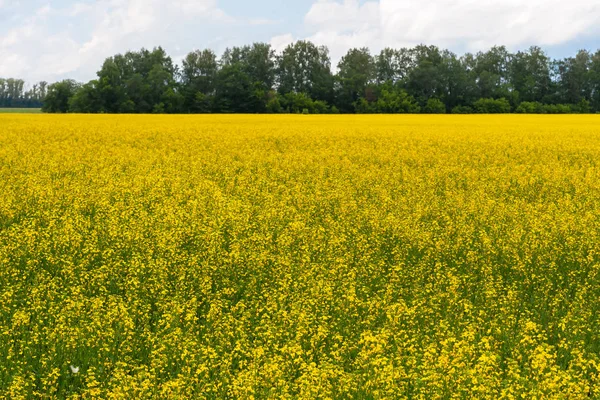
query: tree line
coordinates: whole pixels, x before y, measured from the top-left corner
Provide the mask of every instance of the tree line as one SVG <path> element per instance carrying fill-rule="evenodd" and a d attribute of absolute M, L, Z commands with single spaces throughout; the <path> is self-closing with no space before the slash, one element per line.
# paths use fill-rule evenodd
<path fill-rule="evenodd" d="M 297 41 L 277 54 L 269 44 L 261 43 L 227 49 L 219 58 L 211 49 L 193 51 L 184 58 L 180 66 L 175 64 L 161 47 L 118 54 L 105 60 L 95 79 L 83 85 L 70 79 L 55 83 L 48 87 L 43 106 L 45 112 L 110 113 L 394 113 L 580 113 L 600 112 L 600 52 L 579 51 L 575 56 L 557 60 L 550 58 L 539 46 L 512 53 L 503 46 L 496 46 L 486 51 L 459 56 L 451 51 L 424 45 L 399 49 L 387 48 L 374 55 L 366 48 L 352 48 L 337 64 L 337 72 L 333 72 L 328 48 L 306 41 Z"/>
<path fill-rule="evenodd" d="M 9 79 L 0 78 L 0 107 L 5 108 L 38 108 L 42 107 L 44 98 L 45 98 L 48 85 L 47 82 L 42 81 L 33 85 L 29 90 L 25 90 L 25 81 L 21 79 L 7 78 Z"/>

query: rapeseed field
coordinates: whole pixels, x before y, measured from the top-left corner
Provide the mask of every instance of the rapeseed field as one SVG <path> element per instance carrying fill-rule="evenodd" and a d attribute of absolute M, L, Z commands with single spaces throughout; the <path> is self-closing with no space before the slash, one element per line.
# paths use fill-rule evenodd
<path fill-rule="evenodd" d="M 181 398 L 242 399 L 587 399 L 600 397 L 600 116 L 61 116 L 0 114 L 0 399 L 177 399 Z"/>

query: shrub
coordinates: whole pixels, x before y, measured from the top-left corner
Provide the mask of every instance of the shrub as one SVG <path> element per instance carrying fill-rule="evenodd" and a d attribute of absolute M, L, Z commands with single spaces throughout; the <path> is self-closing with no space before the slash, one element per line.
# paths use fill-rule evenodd
<path fill-rule="evenodd" d="M 578 112 L 583 114 L 587 114 L 591 113 L 591 106 L 590 102 L 586 99 L 582 99 L 576 106 Z"/>
<path fill-rule="evenodd" d="M 552 104 L 548 105 L 543 105 L 544 113 L 551 114 L 568 114 L 573 112 L 573 109 L 571 105 L 565 104 Z"/>
<path fill-rule="evenodd" d="M 308 95 L 304 93 L 288 93 L 281 97 L 278 97 L 279 99 L 281 109 L 289 113 L 300 114 L 298 113 L 307 114 L 324 114 L 329 112 L 329 105 L 323 101 L 315 101 Z M 270 109 L 277 108 L 276 104 L 272 104 Z M 269 104 L 267 104 L 267 108 L 269 109 Z"/>
<path fill-rule="evenodd" d="M 444 103 L 440 100 L 436 98 L 432 98 L 428 99 L 427 103 L 424 109 L 424 113 L 433 114 L 442 114 L 446 113 L 446 107 Z"/>
<path fill-rule="evenodd" d="M 76 93 L 79 90 L 80 86 L 76 81 L 70 80 L 65 80 L 53 84 L 48 87 L 48 91 L 43 103 L 42 111 L 50 113 L 65 113 L 69 111 L 69 103 L 71 99 Z"/>
<path fill-rule="evenodd" d="M 282 112 L 282 107 L 278 97 L 274 97 L 267 102 L 266 107 L 266 111 L 269 113 L 277 114 Z"/>
<path fill-rule="evenodd" d="M 482 99 L 477 100 L 474 104 L 474 108 L 478 113 L 491 114 L 506 113 L 510 113 L 511 109 L 510 103 L 505 98 L 495 99 Z"/>
<path fill-rule="evenodd" d="M 452 109 L 452 114 L 470 114 L 474 113 L 474 112 L 473 108 L 469 106 L 464 106 L 460 105 L 455 107 Z"/>
<path fill-rule="evenodd" d="M 193 111 L 197 113 L 208 113 L 212 112 L 214 100 L 214 96 L 208 95 L 198 91 L 194 99 L 193 107 Z"/>
<path fill-rule="evenodd" d="M 329 109 L 328 105 L 325 101 L 321 101 L 317 100 L 318 101 L 313 101 L 313 113 L 318 114 L 325 114 L 329 113 Z"/>
<path fill-rule="evenodd" d="M 390 84 L 384 84 L 381 88 L 379 93 L 370 101 L 364 98 L 360 99 L 354 103 L 355 112 L 359 114 L 372 113 L 386 114 L 409 113 L 419 113 L 421 110 L 414 97 L 410 95 L 403 89 L 397 86 Z"/>
<path fill-rule="evenodd" d="M 364 114 L 375 113 L 376 108 L 374 104 L 369 102 L 364 98 L 360 99 L 354 103 L 355 112 L 358 114 Z"/>
<path fill-rule="evenodd" d="M 165 112 L 165 107 L 164 103 L 160 102 L 160 103 L 154 105 L 152 112 L 152 113 L 157 114 L 164 114 Z"/>
<path fill-rule="evenodd" d="M 544 105 L 538 102 L 523 102 L 522 101 L 515 111 L 516 113 L 525 114 L 539 114 L 544 113 Z"/>

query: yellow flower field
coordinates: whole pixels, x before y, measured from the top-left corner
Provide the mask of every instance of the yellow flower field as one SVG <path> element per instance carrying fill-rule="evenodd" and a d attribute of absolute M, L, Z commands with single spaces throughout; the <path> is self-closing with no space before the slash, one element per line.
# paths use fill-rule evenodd
<path fill-rule="evenodd" d="M 2 114 L 0 124 L 0 399 L 58 398 L 163 399 L 189 398 L 412 399 L 600 399 L 600 116 L 64 116 Z"/>

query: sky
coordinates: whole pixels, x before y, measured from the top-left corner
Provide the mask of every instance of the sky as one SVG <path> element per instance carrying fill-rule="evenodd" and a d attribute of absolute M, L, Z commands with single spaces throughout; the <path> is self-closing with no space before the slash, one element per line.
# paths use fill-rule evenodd
<path fill-rule="evenodd" d="M 178 62 L 189 52 L 196 49 L 211 48 L 219 54 L 228 47 L 260 41 L 270 43 L 278 51 L 296 40 L 306 39 L 329 47 L 334 66 L 351 47 L 369 47 L 374 53 L 385 47 L 405 47 L 422 43 L 438 45 L 460 54 L 485 50 L 494 45 L 505 45 L 514 52 L 538 44 L 552 57 L 560 58 L 574 55 L 580 49 L 597 50 L 600 46 L 600 0 L 290 0 L 0 0 L 0 77 L 22 78 L 29 82 L 44 80 L 51 82 L 66 78 L 87 81 L 94 78 L 104 59 L 117 53 L 161 46 Z"/>

